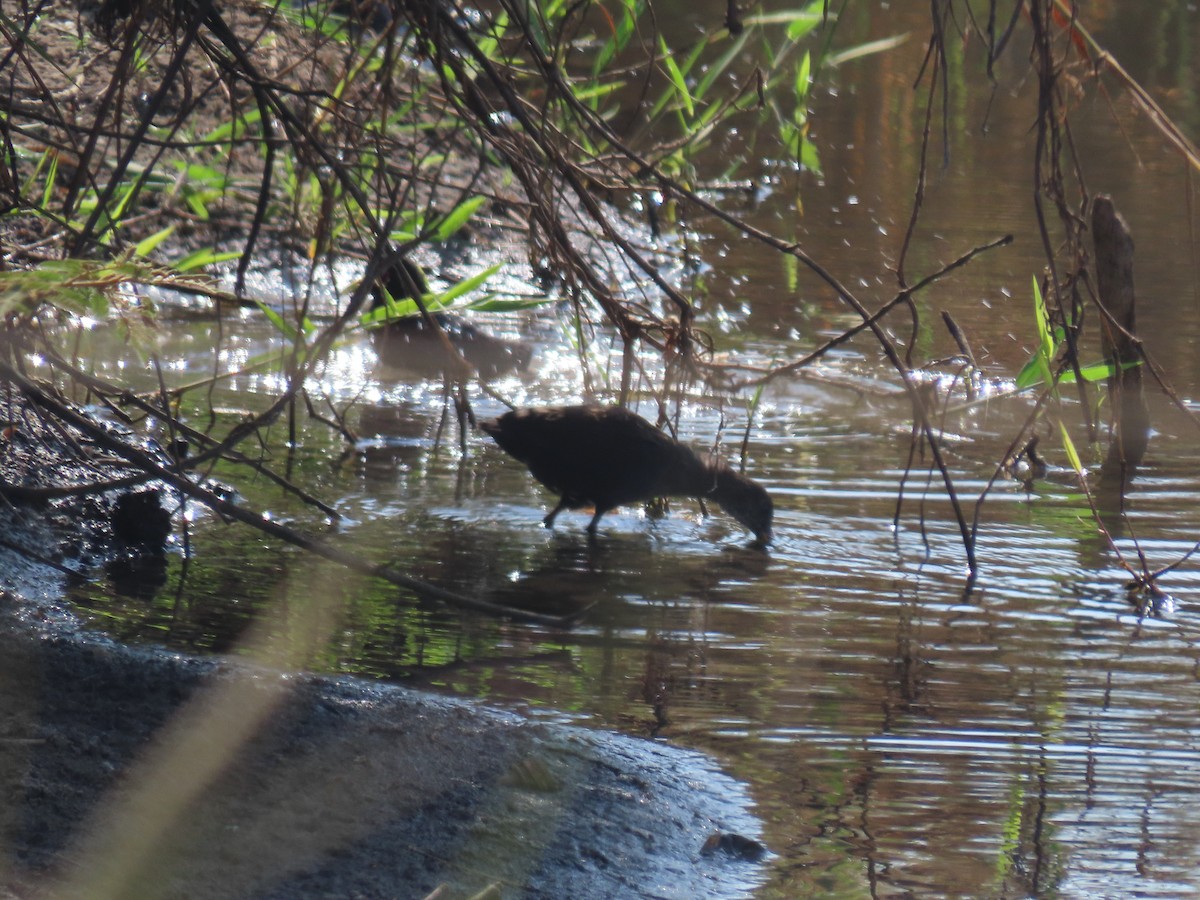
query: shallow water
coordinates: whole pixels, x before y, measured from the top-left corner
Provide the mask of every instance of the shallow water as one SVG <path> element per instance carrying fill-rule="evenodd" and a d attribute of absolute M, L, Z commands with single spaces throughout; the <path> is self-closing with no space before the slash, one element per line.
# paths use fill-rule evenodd
<path fill-rule="evenodd" d="M 748 435 L 746 467 L 776 498 L 776 541 L 766 554 L 748 548 L 745 531 L 718 511 L 706 519 L 692 501 L 675 501 L 664 519 L 626 508 L 605 517 L 597 541 L 586 540 L 586 514 L 564 514 L 552 532 L 539 525 L 552 500 L 521 468 L 476 432 L 461 453 L 454 422 L 443 424 L 440 387 L 381 379 L 365 339 L 337 349 L 320 385 L 363 436 L 351 453 L 322 427 L 307 423 L 302 449 L 288 457 L 282 426 L 269 447 L 272 465 L 338 508 L 345 518 L 335 528 L 267 483 L 236 479 L 245 502 L 446 588 L 523 609 L 580 617 L 571 629 L 507 622 L 418 603 L 384 584 L 317 570 L 297 553 L 202 516 L 192 524 L 192 557 L 170 556 L 164 586 L 151 596 L 123 596 L 102 576 L 72 594 L 87 619 L 117 636 L 192 650 L 229 651 L 257 618 L 284 635 L 306 608 L 319 605 L 337 624 L 310 667 L 401 680 L 527 711 L 711 750 L 752 787 L 775 860 L 760 896 L 1183 896 L 1200 888 L 1198 858 L 1200 564 L 1190 559 L 1161 580 L 1170 597 L 1161 616 L 1143 616 L 1125 590 L 1129 578 L 1102 537 L 1054 435 L 1043 430 L 1043 451 L 1058 468 L 1029 486 L 1002 477 L 981 514 L 978 581 L 968 593 L 961 537 L 938 478 L 918 459 L 893 526 L 909 448 L 909 409 L 878 350 L 863 336 L 822 364 L 818 377 L 778 381 L 765 392 Z M 924 318 L 919 351 L 930 360 L 955 352 L 937 313 L 948 308 L 969 336 L 996 396 L 945 419 L 945 446 L 967 514 L 1030 408 L 1030 399 L 1001 396 L 1035 343 L 1028 284 L 1042 266 L 1028 197 L 1009 187 L 1029 182 L 1029 85 L 1016 69 L 1001 76 L 986 138 L 956 139 L 949 167 L 932 172 L 925 222 L 909 264 L 921 272 L 1009 231 L 1017 238 L 918 298 Z M 826 177 L 802 181 L 805 215 L 796 219 L 785 179 L 751 212 L 773 229 L 795 218 L 798 238 L 871 305 L 886 300 L 912 194 L 913 128 L 921 106 L 908 89 L 922 49 L 916 39 L 892 57 L 846 66 L 813 111 Z M 1192 409 L 1200 391 L 1186 172 L 1144 127 L 1118 133 L 1103 102 L 1090 98 L 1077 129 L 1093 190 L 1112 192 L 1135 234 L 1143 337 Z M 698 232 L 714 268 L 687 285 L 719 346 L 760 361 L 796 358 L 853 320 L 826 292 L 712 223 Z M 1199 536 L 1200 462 L 1194 424 L 1155 394 L 1155 437 L 1128 499 L 1129 521 L 1112 529 L 1120 553 L 1158 568 L 1186 556 Z M 553 309 L 487 324 L 539 342 L 533 374 L 497 385 L 518 403 L 562 402 L 579 396 L 580 382 Z M 746 426 L 745 397 L 719 414 L 712 404 L 687 404 L 680 422 L 684 440 L 737 452 Z M 214 333 L 204 321 L 169 327 L 162 350 L 195 361 L 178 380 L 207 371 Z M 269 375 L 250 375 L 223 383 L 216 401 L 229 423 L 280 387 Z M 115 335 L 98 328 L 87 335 L 98 373 L 140 365 Z M 273 335 L 248 320 L 221 344 L 233 360 L 271 348 Z M 981 123 L 985 98 L 963 97 L 962 120 Z M 476 398 L 478 415 L 502 411 L 494 400 Z M 879 23 L 858 22 L 859 37 L 878 37 Z"/>

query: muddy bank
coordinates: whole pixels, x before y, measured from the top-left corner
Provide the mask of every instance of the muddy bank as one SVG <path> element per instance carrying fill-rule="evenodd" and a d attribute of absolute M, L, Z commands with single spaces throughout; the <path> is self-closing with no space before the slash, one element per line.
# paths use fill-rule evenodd
<path fill-rule="evenodd" d="M 4 882 L 12 896 L 118 896 L 200 898 L 423 897 L 445 883 L 448 897 L 467 896 L 496 882 L 503 897 L 728 897 L 747 895 L 761 874 L 761 865 L 727 851 L 701 852 L 713 833 L 758 834 L 744 789 L 699 754 L 614 735 L 530 723 L 521 717 L 387 685 L 272 672 L 225 660 L 200 659 L 100 642 L 62 623 L 48 627 L 27 607 L 6 598 L 9 614 L 0 635 L 0 789 L 3 793 Z"/>

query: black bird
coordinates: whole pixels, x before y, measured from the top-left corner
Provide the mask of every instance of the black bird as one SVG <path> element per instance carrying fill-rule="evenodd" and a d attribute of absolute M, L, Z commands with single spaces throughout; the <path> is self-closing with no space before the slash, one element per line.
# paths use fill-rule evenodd
<path fill-rule="evenodd" d="M 457 315 L 434 311 L 428 321 L 419 313 L 394 319 L 372 331 L 376 351 L 384 365 L 414 372 L 424 377 L 441 377 L 449 363 L 439 330 L 443 331 L 450 343 L 476 370 L 484 381 L 526 369 L 532 356 L 532 348 L 524 342 L 501 339 L 488 334 Z M 399 301 L 429 294 L 429 288 L 422 270 L 403 255 L 399 255 L 380 278 L 393 300 Z M 386 296 L 378 281 L 372 288 L 372 310 L 386 307 Z"/>
<path fill-rule="evenodd" d="M 618 506 L 662 497 L 683 496 L 711 499 L 753 533 L 760 544 L 770 542 L 773 504 L 763 487 L 734 471 L 724 460 L 714 456 L 703 457 L 624 408 L 586 405 L 519 409 L 479 424 L 507 453 L 526 465 L 537 480 L 561 496 L 558 504 L 543 520 L 548 528 L 562 509 L 594 506 L 595 512 L 587 530 L 594 534 L 601 515 Z"/>

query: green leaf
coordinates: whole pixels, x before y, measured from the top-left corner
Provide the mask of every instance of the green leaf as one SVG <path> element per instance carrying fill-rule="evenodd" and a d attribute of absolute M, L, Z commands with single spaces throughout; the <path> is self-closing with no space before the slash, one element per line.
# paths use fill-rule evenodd
<path fill-rule="evenodd" d="M 205 165 L 194 163 L 190 164 L 181 164 L 177 167 L 187 181 L 208 185 L 223 184 L 226 180 L 223 174 L 217 170 Z"/>
<path fill-rule="evenodd" d="M 804 169 L 812 172 L 818 175 L 822 173 L 819 153 L 816 147 L 811 140 L 804 139 L 801 144 L 800 161 Z"/>
<path fill-rule="evenodd" d="M 388 298 L 383 305 L 362 313 L 359 317 L 360 324 L 364 327 L 369 329 L 379 327 L 391 321 L 415 315 L 419 312 L 419 308 L 413 300 L 409 299 L 398 301 Z"/>
<path fill-rule="evenodd" d="M 491 20 L 489 32 L 477 39 L 477 47 L 482 54 L 489 58 L 493 58 L 499 49 L 499 42 L 506 32 L 509 24 L 509 18 L 506 12 L 502 11 Z"/>
<path fill-rule="evenodd" d="M 806 100 L 809 92 L 811 81 L 811 55 L 807 50 L 803 56 L 800 65 L 798 66 L 795 81 L 795 95 L 798 104 L 803 104 Z"/>
<path fill-rule="evenodd" d="M 443 242 L 448 240 L 469 221 L 474 214 L 487 199 L 482 196 L 475 196 L 464 201 L 442 219 L 438 223 L 434 232 L 436 239 Z"/>
<path fill-rule="evenodd" d="M 1022 391 L 1039 384 L 1043 383 L 1040 363 L 1041 355 L 1035 354 L 1022 368 L 1016 377 L 1015 382 L 1015 386 L 1018 391 Z"/>
<path fill-rule="evenodd" d="M 706 42 L 702 41 L 698 41 L 692 51 L 687 56 L 680 67 L 685 76 L 691 76 L 703 53 L 707 48 Z M 691 90 L 691 94 L 694 99 L 700 99 L 704 96 L 694 86 Z M 710 80 L 707 84 L 711 84 Z"/>
<path fill-rule="evenodd" d="M 138 184 L 136 179 L 131 179 L 124 186 L 123 190 L 120 194 L 114 209 L 110 215 L 111 220 L 118 225 L 123 218 L 138 189 Z"/>
<path fill-rule="evenodd" d="M 1109 379 L 1117 373 L 1117 368 L 1113 363 L 1105 361 L 1081 367 L 1079 373 L 1085 382 L 1092 383 Z M 1067 370 L 1060 377 L 1060 383 L 1074 384 L 1076 380 L 1075 371 Z M 1141 365 L 1142 360 L 1128 361 L 1120 366 L 1120 370 L 1124 371 Z"/>
<path fill-rule="evenodd" d="M 389 227 L 389 239 L 394 243 L 404 244 L 417 239 L 425 228 L 424 216 L 416 212 L 406 212 L 400 215 L 397 221 L 394 215 L 380 209 L 371 211 L 371 216 L 383 226 Z"/>
<path fill-rule="evenodd" d="M 605 83 L 597 83 L 582 86 L 574 92 L 577 99 L 583 102 L 589 102 L 601 99 L 621 90 L 626 86 L 626 82 L 622 80 L 617 80 Z"/>
<path fill-rule="evenodd" d="M 385 301 L 383 305 L 359 315 L 360 323 L 367 328 L 375 328 L 390 322 L 420 314 L 421 308 L 415 300 L 407 298 L 396 299 L 383 288 Z M 444 295 L 429 293 L 421 296 L 421 302 L 427 312 L 435 312 L 443 310 L 448 304 Z"/>
<path fill-rule="evenodd" d="M 1032 282 L 1035 322 L 1038 338 L 1038 346 L 1031 358 L 1018 374 L 1015 384 L 1019 391 L 1040 383 L 1052 385 L 1055 381 L 1050 367 L 1056 353 L 1057 344 L 1051 333 L 1048 314 L 1036 275 Z"/>
<path fill-rule="evenodd" d="M 517 311 L 534 308 L 554 303 L 555 299 L 550 297 L 517 299 L 493 299 L 494 295 L 489 294 L 479 300 L 467 304 L 465 308 L 472 310 L 492 312 L 506 312 Z"/>
<path fill-rule="evenodd" d="M 222 124 L 201 138 L 200 143 L 206 143 L 217 144 L 241 137 L 251 124 L 255 124 L 261 121 L 261 114 L 258 110 L 254 110 L 229 122 Z"/>
<path fill-rule="evenodd" d="M 499 264 L 488 268 L 452 286 L 446 292 L 425 294 L 421 299 L 426 311 L 433 312 L 445 310 L 461 297 L 475 290 L 502 268 Z M 406 298 L 396 299 L 384 288 L 385 304 L 381 307 L 367 311 L 359 316 L 360 324 L 366 328 L 376 328 L 390 321 L 415 315 L 420 312 L 420 308 L 414 300 Z M 471 309 L 505 309 L 502 305 L 490 306 L 491 303 L 502 304 L 506 301 L 491 300 L 489 296 L 466 305 Z M 522 306 L 512 306 L 511 309 L 526 308 Z"/>
<path fill-rule="evenodd" d="M 623 7 L 619 20 L 615 24 L 612 36 L 602 44 L 593 64 L 592 71 L 593 78 L 599 76 L 616 55 L 626 47 L 636 28 L 637 18 L 641 11 L 642 5 L 638 0 L 621 0 Z"/>
<path fill-rule="evenodd" d="M 755 15 L 746 17 L 745 25 L 787 25 L 787 37 L 793 42 L 807 35 L 821 24 L 823 20 L 821 9 L 824 0 L 817 0 L 803 9 L 793 9 Z"/>
<path fill-rule="evenodd" d="M 57 179 L 59 155 L 55 151 L 51 156 L 45 187 L 43 192 L 42 205 L 44 209 L 49 208 L 52 198 L 54 189 Z"/>
<path fill-rule="evenodd" d="M 683 104 L 689 118 L 694 116 L 694 105 L 683 74 L 671 54 L 664 37 L 660 33 L 659 38 L 660 50 L 667 73 L 675 88 L 676 95 Z"/>
<path fill-rule="evenodd" d="M 1054 382 L 1054 377 L 1050 365 L 1050 360 L 1044 353 L 1038 353 L 1036 359 L 1041 379 L 1047 385 L 1052 385 Z"/>
<path fill-rule="evenodd" d="M 175 225 L 171 225 L 146 238 L 134 246 L 133 253 L 134 257 L 146 257 L 173 233 Z"/>
<path fill-rule="evenodd" d="M 907 41 L 909 37 L 908 32 L 890 37 L 868 42 L 831 54 L 824 59 L 823 64 L 828 66 L 835 67 L 866 56 L 888 51 L 894 49 Z"/>
<path fill-rule="evenodd" d="M 1034 304 L 1035 322 L 1039 339 L 1040 353 L 1049 361 L 1055 354 L 1057 345 L 1051 333 L 1049 316 L 1041 290 L 1036 275 L 1032 281 Z"/>
<path fill-rule="evenodd" d="M 254 301 L 259 308 L 276 329 L 292 343 L 295 344 L 301 341 L 301 335 L 294 326 L 285 319 L 279 311 L 272 308 L 260 300 L 256 299 Z"/>
<path fill-rule="evenodd" d="M 236 251 L 217 251 L 213 248 L 204 248 L 187 255 L 174 263 L 173 268 L 179 272 L 185 272 L 211 265 L 240 258 L 241 254 Z"/>
<path fill-rule="evenodd" d="M 750 31 L 745 29 L 730 45 L 718 60 L 710 64 L 698 83 L 693 93 L 697 97 L 705 97 L 715 80 L 726 72 L 731 64 L 740 56 L 744 47 L 748 40 Z"/>
<path fill-rule="evenodd" d="M 193 192 L 189 191 L 184 193 L 184 200 L 192 211 L 201 221 L 208 221 L 210 218 L 210 213 L 204 201 L 204 196 L 199 192 Z"/>
<path fill-rule="evenodd" d="M 107 276 L 104 264 L 86 260 L 64 259 L 45 261 L 33 269 L 0 272 L 0 312 L 6 314 L 13 311 L 31 312 L 44 303 L 74 314 L 105 319 L 109 312 L 109 300 L 104 288 L 119 280 Z"/>
<path fill-rule="evenodd" d="M 436 300 L 442 307 L 449 305 L 459 297 L 474 290 L 483 284 L 493 275 L 500 270 L 501 264 L 496 264 L 454 285 L 444 293 L 437 295 Z"/>
<path fill-rule="evenodd" d="M 1082 476 L 1083 472 L 1083 467 L 1079 456 L 1071 439 L 1064 423 L 1059 420 L 1059 425 L 1063 446 L 1068 458 L 1070 464 L 1076 473 Z"/>

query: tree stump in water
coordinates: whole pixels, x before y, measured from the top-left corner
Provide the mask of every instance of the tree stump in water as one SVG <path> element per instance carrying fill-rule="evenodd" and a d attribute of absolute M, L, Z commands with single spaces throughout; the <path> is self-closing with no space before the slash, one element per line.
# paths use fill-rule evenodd
<path fill-rule="evenodd" d="M 1093 202 L 1092 223 L 1099 302 L 1103 311 L 1101 326 L 1104 356 L 1116 368 L 1108 381 L 1113 419 L 1113 432 L 1107 455 L 1101 471 L 1101 480 L 1114 479 L 1122 489 L 1144 456 L 1149 436 L 1149 413 L 1143 391 L 1140 343 L 1136 336 L 1136 300 L 1133 279 L 1134 242 L 1123 219 L 1109 196 L 1099 195 Z"/>

